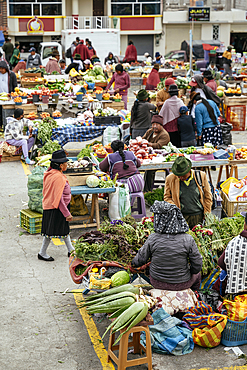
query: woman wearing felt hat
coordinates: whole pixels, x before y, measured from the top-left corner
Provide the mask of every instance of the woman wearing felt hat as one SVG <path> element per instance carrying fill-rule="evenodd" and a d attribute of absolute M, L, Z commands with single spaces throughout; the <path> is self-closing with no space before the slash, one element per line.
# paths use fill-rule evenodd
<path fill-rule="evenodd" d="M 75 55 L 72 62 L 68 65 L 65 71 L 65 74 L 69 74 L 70 70 L 74 68 L 78 73 L 80 70 L 84 72 L 85 71 L 83 63 L 81 59 L 81 58 L 80 54 L 75 54 Z M 89 62 L 90 64 L 90 61 Z"/>
<path fill-rule="evenodd" d="M 143 136 L 146 132 L 151 126 L 151 122 L 152 116 L 151 111 L 155 111 L 156 110 L 156 106 L 155 105 L 148 102 L 149 98 L 149 94 L 148 93 L 145 89 L 141 89 L 136 96 L 136 100 L 131 110 L 131 116 L 130 129 L 131 137 L 134 139 L 139 136 Z"/>
<path fill-rule="evenodd" d="M 46 253 L 52 237 L 63 237 L 68 251 L 68 257 L 74 249 L 71 243 L 71 240 L 69 234 L 69 222 L 73 219 L 68 207 L 71 199 L 71 190 L 67 178 L 63 173 L 67 168 L 67 163 L 68 159 L 63 149 L 53 152 L 52 156 L 50 168 L 45 172 L 43 182 L 43 213 L 41 234 L 44 235 L 43 243 L 39 253 L 38 254 L 38 259 L 46 261 L 53 261 L 55 260 Z"/>

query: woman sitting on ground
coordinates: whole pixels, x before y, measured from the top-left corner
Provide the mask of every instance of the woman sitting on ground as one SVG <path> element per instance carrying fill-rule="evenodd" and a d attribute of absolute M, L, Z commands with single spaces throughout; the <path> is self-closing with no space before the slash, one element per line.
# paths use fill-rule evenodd
<path fill-rule="evenodd" d="M 144 185 L 144 181 L 137 168 L 141 166 L 140 160 L 136 158 L 133 152 L 124 150 L 124 144 L 121 140 L 116 140 L 111 143 L 111 147 L 114 153 L 109 154 L 99 165 L 101 171 L 106 172 L 110 174 L 111 179 L 114 179 L 117 174 L 118 176 L 118 181 L 128 184 L 129 191 L 134 193 L 143 191 Z"/>
<path fill-rule="evenodd" d="M 153 287 L 157 289 L 176 291 L 184 290 L 190 288 L 193 290 L 199 289 L 201 280 L 202 257 L 194 240 L 191 235 L 186 234 L 189 228 L 179 208 L 173 204 L 168 203 L 164 201 L 155 201 L 150 211 L 154 213 L 154 227 L 155 233 L 151 234 L 132 261 L 132 266 L 137 267 L 145 265 L 151 259 L 150 270 L 150 281 Z"/>

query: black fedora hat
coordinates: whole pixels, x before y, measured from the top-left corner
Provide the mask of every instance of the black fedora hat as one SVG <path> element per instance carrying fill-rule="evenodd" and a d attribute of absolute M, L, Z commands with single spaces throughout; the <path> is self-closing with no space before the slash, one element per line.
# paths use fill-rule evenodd
<path fill-rule="evenodd" d="M 66 154 L 64 150 L 62 149 L 60 150 L 56 150 L 58 151 L 53 152 L 52 157 L 50 161 L 54 163 L 64 163 L 70 160 L 66 157 Z"/>

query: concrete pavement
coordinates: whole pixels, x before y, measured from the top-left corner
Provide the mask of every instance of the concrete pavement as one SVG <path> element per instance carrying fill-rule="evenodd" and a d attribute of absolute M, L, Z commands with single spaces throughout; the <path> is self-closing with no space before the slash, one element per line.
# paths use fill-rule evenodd
<path fill-rule="evenodd" d="M 67 251 L 64 245 L 57 247 L 51 243 L 48 251 L 55 258 L 54 262 L 48 263 L 38 260 L 37 256 L 42 240 L 40 235 L 30 235 L 18 227 L 19 223 L 19 210 L 25 208 L 28 201 L 27 188 L 27 177 L 20 162 L 0 163 L 0 242 L 2 254 L 0 269 L 0 289 L 1 293 L 0 304 L 1 321 L 0 328 L 0 369 L 9 370 L 15 369 L 22 370 L 53 370 L 57 369 L 74 370 L 97 370 L 111 368 L 114 366 L 106 367 L 103 357 L 106 353 L 101 349 L 97 352 L 97 343 L 92 344 L 90 337 L 97 334 L 96 329 L 102 335 L 109 322 L 106 318 L 95 318 L 95 324 L 87 329 L 72 294 L 60 294 L 66 290 L 78 288 L 72 281 L 69 273 Z M 239 359 L 232 353 L 225 353 L 223 346 L 208 350 L 198 347 L 189 355 L 178 357 L 153 354 L 153 370 L 167 370 L 214 369 L 219 368 L 230 369 L 244 369 L 245 359 Z M 235 142 L 244 144 L 247 140 L 246 132 L 233 134 Z M 84 229 L 71 231 L 71 237 L 75 238 L 82 234 Z M 239 170 L 240 177 L 246 176 L 246 167 Z M 147 365 L 143 365 L 132 369 L 145 370 Z M 107 349 L 108 335 L 103 343 Z M 242 345 L 242 350 L 247 354 L 247 347 Z"/>

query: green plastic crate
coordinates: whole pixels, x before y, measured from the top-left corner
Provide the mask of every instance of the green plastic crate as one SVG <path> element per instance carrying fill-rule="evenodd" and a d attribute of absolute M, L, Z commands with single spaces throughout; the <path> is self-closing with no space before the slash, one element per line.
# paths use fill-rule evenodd
<path fill-rule="evenodd" d="M 31 210 L 29 209 L 25 209 L 20 211 L 20 227 L 27 231 L 28 233 L 32 234 L 36 234 L 41 232 L 42 220 L 42 214 Z"/>

